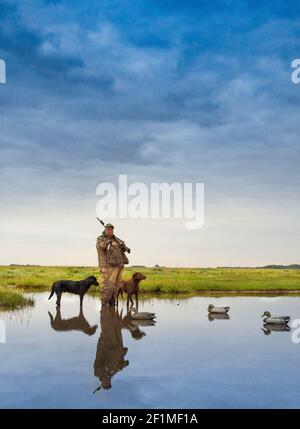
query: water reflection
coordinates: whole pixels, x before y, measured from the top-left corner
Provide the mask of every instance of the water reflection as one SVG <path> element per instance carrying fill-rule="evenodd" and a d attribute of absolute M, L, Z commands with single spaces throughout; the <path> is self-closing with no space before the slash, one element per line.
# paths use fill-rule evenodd
<path fill-rule="evenodd" d="M 79 315 L 79 307 L 76 297 L 66 295 L 60 317 L 48 300 L 48 293 L 38 293 L 33 296 L 37 305 L 27 313 L 31 316 L 19 318 L 17 313 L 12 317 L 0 312 L 0 317 L 6 322 L 7 344 L 0 344 L 0 408 L 103 408 L 107 409 L 136 408 L 300 408 L 299 344 L 295 342 L 297 332 L 293 324 L 290 331 L 278 332 L 278 326 L 263 327 L 261 316 L 266 308 L 266 303 L 258 297 L 225 297 L 232 310 L 229 320 L 208 320 L 206 311 L 212 297 L 195 297 L 184 301 L 155 298 L 140 301 L 140 311 L 148 310 L 157 312 L 159 318 L 155 329 L 147 328 L 149 321 L 130 320 L 124 305 L 123 314 L 108 314 L 107 321 L 101 313 L 103 333 L 99 327 L 100 307 L 99 297 L 86 296 L 83 312 L 91 327 L 98 325 L 97 331 L 91 336 L 75 331 L 60 332 L 62 324 L 58 323 L 59 331 L 54 331 L 49 322 L 48 309 L 52 314 L 52 325 L 57 328 L 57 321 Z M 292 320 L 299 319 L 300 297 L 289 296 L 267 303 L 271 314 L 289 314 Z M 109 380 L 110 390 L 101 390 L 93 396 L 93 389 L 105 383 L 105 378 Z"/>
<path fill-rule="evenodd" d="M 98 325 L 91 326 L 84 316 L 82 308 L 80 308 L 79 315 L 71 318 L 65 319 L 61 318 L 61 312 L 60 307 L 56 307 L 56 313 L 55 317 L 48 311 L 51 327 L 56 331 L 79 331 L 84 333 L 89 336 L 94 335 L 97 329 Z"/>
<path fill-rule="evenodd" d="M 155 326 L 155 321 L 151 320 L 132 320 L 130 310 L 123 318 L 123 310 L 119 313 L 118 309 L 110 308 L 102 308 L 100 312 L 100 316 L 101 332 L 97 347 L 96 355 L 94 365 L 94 375 L 100 380 L 100 386 L 92 393 L 95 393 L 101 389 L 110 389 L 112 386 L 112 377 L 129 365 L 129 361 L 125 357 L 128 351 L 128 347 L 124 347 L 123 340 L 122 330 L 125 329 L 129 331 L 133 339 L 139 340 L 146 336 L 146 333 L 138 328 L 141 326 Z"/>
<path fill-rule="evenodd" d="M 102 388 L 105 389 L 110 389 L 112 385 L 111 384 L 112 377 L 117 373 L 129 365 L 129 361 L 125 359 L 128 349 L 129 348 L 123 346 L 123 339 L 122 332 L 123 322 L 119 313 L 113 308 L 102 308 L 100 314 L 101 332 L 97 347 L 94 365 L 94 375 L 100 380 L 100 385 L 94 392 L 94 393 Z"/>
<path fill-rule="evenodd" d="M 132 320 L 130 310 L 123 318 L 123 310 L 119 313 L 118 309 L 110 308 L 102 308 L 100 312 L 100 317 L 101 333 L 97 344 L 96 355 L 94 363 L 94 375 L 100 380 L 100 386 L 94 392 L 94 393 L 102 389 L 110 389 L 112 386 L 112 377 L 117 373 L 129 365 L 129 361 L 125 357 L 128 351 L 128 347 L 124 347 L 123 340 L 122 330 L 125 329 L 129 331 L 133 339 L 140 340 L 147 334 L 139 328 L 142 326 L 154 326 L 156 321 L 150 320 Z M 48 311 L 51 326 L 53 330 L 66 332 L 69 331 L 79 331 L 90 336 L 94 335 L 97 329 L 98 325 L 91 326 L 85 317 L 81 307 L 78 316 L 73 317 L 66 319 L 61 317 L 61 311 L 60 307 L 56 307 L 56 312 L 55 317 Z"/>
<path fill-rule="evenodd" d="M 133 321 L 131 317 L 129 312 L 122 320 L 122 327 L 130 332 L 131 335 L 133 339 L 138 340 L 142 339 L 146 334 L 145 332 L 140 330 L 138 326 L 142 324 L 133 323 L 137 321 Z"/>
<path fill-rule="evenodd" d="M 208 320 L 210 321 L 219 320 L 217 319 L 222 320 L 226 320 L 230 319 L 230 316 L 226 313 L 208 313 Z"/>
<path fill-rule="evenodd" d="M 269 335 L 273 332 L 288 332 L 292 329 L 287 325 L 283 324 L 284 325 L 265 324 L 264 323 L 263 328 L 261 328 L 265 335 Z"/>

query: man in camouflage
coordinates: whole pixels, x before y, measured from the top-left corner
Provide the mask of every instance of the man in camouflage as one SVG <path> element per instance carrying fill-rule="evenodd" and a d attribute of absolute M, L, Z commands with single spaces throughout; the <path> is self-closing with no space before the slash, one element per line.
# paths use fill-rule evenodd
<path fill-rule="evenodd" d="M 102 277 L 102 304 L 115 305 L 116 296 L 118 292 L 122 278 L 123 269 L 125 264 L 129 262 L 125 252 L 130 253 L 130 249 L 125 245 L 125 243 L 114 235 L 114 226 L 111 224 L 106 224 L 104 232 L 97 239 L 96 247 L 97 249 L 99 266 Z"/>

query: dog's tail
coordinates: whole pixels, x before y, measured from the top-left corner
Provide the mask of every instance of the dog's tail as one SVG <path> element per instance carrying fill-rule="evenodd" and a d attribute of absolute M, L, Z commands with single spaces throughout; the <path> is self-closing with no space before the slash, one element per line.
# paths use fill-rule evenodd
<path fill-rule="evenodd" d="M 55 290 L 54 289 L 54 284 L 52 287 L 51 293 L 48 299 L 50 300 L 54 294 Z"/>
<path fill-rule="evenodd" d="M 50 319 L 51 327 L 53 324 L 54 319 L 52 315 L 48 310 L 48 312 Z"/>

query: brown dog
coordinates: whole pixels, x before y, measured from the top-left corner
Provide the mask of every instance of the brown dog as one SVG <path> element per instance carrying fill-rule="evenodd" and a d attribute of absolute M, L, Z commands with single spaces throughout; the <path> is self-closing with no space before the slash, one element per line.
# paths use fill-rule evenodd
<path fill-rule="evenodd" d="M 140 281 L 146 279 L 146 276 L 139 272 L 137 272 L 132 275 L 131 279 L 127 280 L 123 280 L 121 281 L 121 285 L 117 295 L 117 303 L 118 305 L 118 300 L 120 293 L 123 299 L 123 292 L 127 292 L 127 306 L 129 306 L 129 299 L 131 303 L 132 306 L 133 304 L 132 295 L 135 295 L 136 301 L 136 306 L 138 306 L 138 299 L 139 285 Z"/>

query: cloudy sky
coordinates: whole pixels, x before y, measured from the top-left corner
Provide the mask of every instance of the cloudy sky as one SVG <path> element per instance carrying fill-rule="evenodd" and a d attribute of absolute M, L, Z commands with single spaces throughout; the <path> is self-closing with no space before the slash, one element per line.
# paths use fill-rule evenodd
<path fill-rule="evenodd" d="M 96 265 L 95 239 L 101 231 L 96 221 L 97 185 L 103 182 L 118 183 L 118 174 L 127 174 L 130 183 L 172 182 L 203 182 L 205 186 L 205 224 L 201 230 L 187 230 L 183 219 L 111 219 L 117 226 L 116 234 L 123 238 L 132 249 L 131 264 L 181 266 L 262 265 L 272 263 L 299 263 L 300 215 L 299 187 L 300 183 L 300 104 L 300 86 L 291 82 L 291 61 L 300 57 L 300 6 L 298 1 L 194 0 L 91 0 L 87 2 L 76 0 L 0 0 L 0 57 L 7 62 L 7 84 L 0 84 L 0 240 L 0 264 L 12 263 L 86 265 Z"/>

